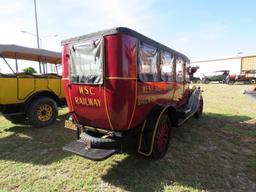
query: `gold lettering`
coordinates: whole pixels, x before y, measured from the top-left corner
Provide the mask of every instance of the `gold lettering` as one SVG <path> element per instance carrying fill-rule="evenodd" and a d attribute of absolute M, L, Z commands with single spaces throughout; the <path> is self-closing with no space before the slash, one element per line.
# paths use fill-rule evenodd
<path fill-rule="evenodd" d="M 80 100 L 80 104 L 84 105 L 84 101 L 83 98 L 80 97 L 79 100 Z"/>
<path fill-rule="evenodd" d="M 94 104 L 97 108 L 98 107 L 98 103 L 96 99 L 93 99 L 93 106 Z"/>
<path fill-rule="evenodd" d="M 78 89 L 79 87 L 79 92 L 80 94 L 84 94 L 83 89 L 84 88 L 79 86 Z"/>
<path fill-rule="evenodd" d="M 93 89 L 93 87 L 90 87 L 89 92 L 91 95 L 95 95 L 96 94 L 92 91 Z"/>
<path fill-rule="evenodd" d="M 90 101 L 89 103 L 87 98 L 84 98 L 85 102 L 86 107 L 87 106 L 90 106 Z"/>
<path fill-rule="evenodd" d="M 75 97 L 75 102 L 78 106 L 79 104 L 79 98 L 77 97 Z"/>
<path fill-rule="evenodd" d="M 89 91 L 87 87 L 84 87 L 84 94 L 88 95 L 89 93 Z"/>
<path fill-rule="evenodd" d="M 82 95 L 95 95 L 95 93 L 93 91 L 93 87 L 87 88 L 89 87 L 85 87 L 79 86 L 78 89 L 79 89 L 79 93 Z"/>
<path fill-rule="evenodd" d="M 138 106 L 143 105 L 145 105 L 153 102 L 157 99 L 156 98 L 149 96 L 147 97 L 139 97 L 138 100 Z"/>
<path fill-rule="evenodd" d="M 98 107 L 101 107 L 101 100 L 99 99 L 97 99 Z"/>
<path fill-rule="evenodd" d="M 92 98 L 79 97 L 75 97 L 75 103 L 76 105 L 80 105 L 88 107 L 101 107 L 101 101 L 100 99 Z"/>
<path fill-rule="evenodd" d="M 89 98 L 88 99 L 88 104 L 89 106 L 93 106 L 94 104 L 93 103 L 93 99 Z"/>

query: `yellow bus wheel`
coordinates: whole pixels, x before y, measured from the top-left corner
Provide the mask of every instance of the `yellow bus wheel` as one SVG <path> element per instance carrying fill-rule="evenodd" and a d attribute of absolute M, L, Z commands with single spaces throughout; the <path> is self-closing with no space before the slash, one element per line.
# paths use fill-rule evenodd
<path fill-rule="evenodd" d="M 28 118 L 31 125 L 35 127 L 44 127 L 52 124 L 55 122 L 58 115 L 58 109 L 56 103 L 53 99 L 46 97 L 42 97 L 32 102 L 32 103 L 29 108 L 28 114 Z"/>

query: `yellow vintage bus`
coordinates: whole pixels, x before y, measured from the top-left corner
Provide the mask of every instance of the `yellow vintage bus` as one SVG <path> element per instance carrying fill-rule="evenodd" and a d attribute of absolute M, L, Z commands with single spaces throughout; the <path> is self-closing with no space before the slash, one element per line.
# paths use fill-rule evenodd
<path fill-rule="evenodd" d="M 35 127 L 43 127 L 54 123 L 58 115 L 58 107 L 62 107 L 66 103 L 61 80 L 61 75 L 58 74 L 57 66 L 61 63 L 61 53 L 45 50 L 43 49 L 31 48 L 15 45 L 0 45 L 0 70 L 0 111 L 5 118 L 16 124 L 21 124 L 28 123 Z M 36 65 L 40 73 L 21 72 L 20 66 L 27 66 L 31 64 Z M 56 67 L 56 73 L 47 73 L 49 67 L 54 68 Z M 4 73 L 2 69 L 8 69 L 12 73 Z"/>

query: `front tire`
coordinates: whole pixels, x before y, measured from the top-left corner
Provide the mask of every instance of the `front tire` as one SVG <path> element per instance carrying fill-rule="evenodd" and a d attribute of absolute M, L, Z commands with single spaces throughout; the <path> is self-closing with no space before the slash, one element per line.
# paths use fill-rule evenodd
<path fill-rule="evenodd" d="M 55 122 L 58 115 L 58 110 L 56 102 L 52 99 L 47 97 L 43 97 L 33 101 L 29 108 L 28 112 L 28 116 L 29 122 L 33 127 L 43 127 L 48 126 L 54 123 Z"/>

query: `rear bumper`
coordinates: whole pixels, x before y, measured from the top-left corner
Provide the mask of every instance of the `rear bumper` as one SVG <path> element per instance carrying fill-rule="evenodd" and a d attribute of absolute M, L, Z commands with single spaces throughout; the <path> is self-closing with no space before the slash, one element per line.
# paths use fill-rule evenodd
<path fill-rule="evenodd" d="M 88 129 L 86 126 L 78 125 L 74 124 L 73 129 L 76 128 L 77 132 L 77 140 L 67 144 L 63 148 L 63 150 L 79 155 L 92 160 L 103 160 L 107 158 L 116 153 L 122 153 L 126 150 L 130 149 L 136 142 L 135 132 L 113 132 L 105 130 L 100 132 L 97 128 L 92 129 L 92 128 Z M 71 121 L 67 120 L 69 122 Z"/>
<path fill-rule="evenodd" d="M 76 154 L 89 159 L 99 161 L 99 160 L 103 160 L 118 152 L 121 152 L 122 144 L 122 139 L 117 137 L 112 133 L 105 131 L 107 130 L 101 131 L 96 128 L 91 128 L 89 129 L 83 126 L 72 123 L 71 124 L 72 120 L 66 120 L 65 125 L 68 125 L 72 127 L 72 129 L 76 128 L 77 130 L 77 140 L 71 142 L 67 144 L 63 147 L 63 150 L 66 151 Z M 79 132 L 82 131 L 81 133 Z"/>
<path fill-rule="evenodd" d="M 86 158 L 97 161 L 106 159 L 107 158 L 119 151 L 116 149 L 107 149 L 91 148 L 87 148 L 87 144 L 83 141 L 81 140 L 77 140 L 65 145 L 63 148 L 64 152 L 65 151 L 71 152 Z"/>

